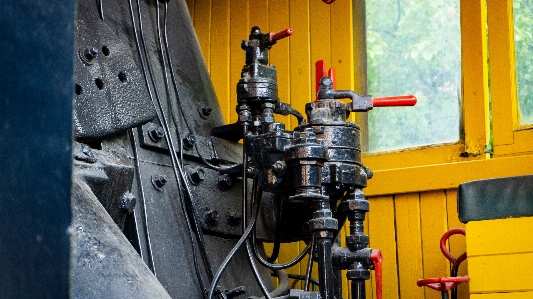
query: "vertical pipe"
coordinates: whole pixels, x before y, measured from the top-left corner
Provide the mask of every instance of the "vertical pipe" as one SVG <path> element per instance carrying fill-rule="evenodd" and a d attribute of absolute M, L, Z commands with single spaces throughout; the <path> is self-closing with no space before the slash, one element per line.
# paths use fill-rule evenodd
<path fill-rule="evenodd" d="M 364 280 L 352 280 L 351 285 L 351 287 L 352 299 L 366 299 L 365 282 Z"/>
<path fill-rule="evenodd" d="M 324 238 L 320 236 L 322 232 L 316 232 L 315 238 L 317 241 L 318 265 L 319 271 L 319 276 L 320 290 L 322 299 L 333 299 L 333 270 L 331 262 L 332 258 L 331 253 L 331 248 L 332 246 L 331 239 L 327 238 Z"/>

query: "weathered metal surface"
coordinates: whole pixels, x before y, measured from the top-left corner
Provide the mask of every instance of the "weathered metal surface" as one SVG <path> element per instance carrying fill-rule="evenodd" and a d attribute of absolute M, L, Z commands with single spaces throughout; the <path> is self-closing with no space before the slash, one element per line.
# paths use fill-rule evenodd
<path fill-rule="evenodd" d="M 75 132 L 77 139 L 87 141 L 104 138 L 124 131 L 153 119 L 156 115 L 149 97 L 148 92 L 139 67 L 134 62 L 133 53 L 127 41 L 122 40 L 114 31 L 112 27 L 101 21 L 98 15 L 88 9 L 88 5 L 93 6 L 94 2 L 79 1 L 77 12 L 77 30 L 75 47 L 74 76 L 75 85 L 74 110 Z"/>

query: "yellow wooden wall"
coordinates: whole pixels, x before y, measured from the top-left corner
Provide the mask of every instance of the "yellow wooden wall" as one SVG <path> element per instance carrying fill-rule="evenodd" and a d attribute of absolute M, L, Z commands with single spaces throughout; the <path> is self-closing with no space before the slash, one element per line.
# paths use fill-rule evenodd
<path fill-rule="evenodd" d="M 363 162 L 376 172 L 365 191 L 371 203 L 365 229 L 370 233 L 371 247 L 382 249 L 384 257 L 384 299 L 405 298 L 441 298 L 439 292 L 416 286 L 416 279 L 449 275 L 448 263 L 439 250 L 439 239 L 449 228 L 464 227 L 457 218 L 456 191 L 459 184 L 472 180 L 533 173 L 533 142 L 526 138 L 518 138 L 519 134 L 533 134 L 533 130 L 516 131 L 510 119 L 502 119 L 501 115 L 512 115 L 512 106 L 504 91 L 512 91 L 512 86 L 502 87 L 498 84 L 510 71 L 490 72 L 493 87 L 489 87 L 488 54 L 491 50 L 492 69 L 501 66 L 509 67 L 508 54 L 491 49 L 502 44 L 497 35 L 487 40 L 487 23 L 497 30 L 503 30 L 498 21 L 509 11 L 507 7 L 512 0 L 461 0 L 461 10 L 464 138 L 459 143 L 365 156 Z M 320 59 L 337 69 L 337 89 L 353 89 L 360 94 L 364 92 L 358 79 L 365 76 L 360 64 L 361 55 L 359 28 L 352 28 L 354 20 L 358 20 L 363 13 L 353 8 L 362 5 L 357 1 L 339 0 L 329 6 L 318 0 L 186 0 L 225 120 L 229 123 L 236 122 L 236 87 L 244 61 L 244 55 L 239 43 L 248 37 L 250 28 L 256 25 L 264 32 L 275 31 L 290 27 L 295 31 L 290 38 L 279 41 L 270 52 L 270 60 L 277 68 L 280 99 L 302 112 L 306 103 L 312 100 L 314 87 L 314 62 Z M 294 258 L 303 248 L 302 243 L 282 244 L 282 254 L 279 261 L 284 262 Z M 481 153 L 491 138 L 490 122 L 494 126 L 495 152 L 494 156 L 480 154 L 464 157 L 463 152 Z M 458 257 L 465 249 L 465 237 L 453 236 L 449 245 L 453 254 Z M 514 143 L 519 143 L 519 151 L 503 151 L 511 146 L 500 135 L 501 128 L 507 128 L 506 134 L 515 134 Z M 459 299 L 469 298 L 468 283 L 459 286 Z M 291 129 L 295 124 L 295 119 L 277 117 Z M 305 273 L 305 263 L 288 271 L 297 274 Z M 466 261 L 460 268 L 460 275 L 466 275 Z M 345 290 L 343 297 L 348 299 L 347 282 L 344 281 Z M 493 110 L 489 110 L 489 93 L 491 93 Z M 374 298 L 374 292 L 368 294 L 368 298 Z M 513 39 L 506 35 L 504 41 Z"/>
<path fill-rule="evenodd" d="M 318 0 L 306 1 L 270 0 L 186 0 L 225 120 L 232 123 L 236 121 L 236 97 L 235 90 L 244 61 L 244 53 L 240 47 L 240 42 L 248 37 L 251 26 L 259 26 L 263 32 L 278 31 L 290 26 L 294 32 L 291 37 L 278 42 L 270 52 L 270 61 L 277 68 L 280 99 L 302 112 L 306 103 L 311 101 L 314 88 L 314 63 L 320 59 L 325 60 L 328 67 L 333 66 L 337 72 L 337 89 L 356 89 L 356 73 L 354 67 L 352 19 L 354 14 L 351 1 L 337 1 L 329 6 Z M 382 248 L 384 256 L 384 298 L 440 298 L 440 293 L 416 287 L 416 279 L 449 275 L 448 265 L 439 248 L 440 237 L 448 228 L 461 227 L 456 214 L 455 189 L 430 192 L 414 193 L 390 196 L 371 197 L 371 210 L 365 227 L 370 234 L 372 248 Z M 280 262 L 288 261 L 297 255 L 304 247 L 302 243 L 283 244 Z M 452 252 L 458 255 L 464 251 L 464 240 L 453 238 Z M 289 269 L 290 273 L 301 274 L 305 273 L 306 262 Z M 296 124 L 295 120 L 281 117 L 277 119 L 283 121 L 290 129 Z M 348 284 L 344 281 L 344 297 L 348 298 Z M 467 288 L 463 287 L 460 298 L 466 298 Z M 368 298 L 373 298 L 374 293 L 369 291 Z M 372 280 L 367 285 L 371 287 Z"/>

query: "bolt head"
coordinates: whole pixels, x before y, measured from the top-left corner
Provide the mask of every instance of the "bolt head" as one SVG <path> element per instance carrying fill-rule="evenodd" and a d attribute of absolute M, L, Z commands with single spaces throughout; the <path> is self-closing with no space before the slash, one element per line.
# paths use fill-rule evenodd
<path fill-rule="evenodd" d="M 158 187 L 163 187 L 167 182 L 167 177 L 164 175 L 158 175 L 157 177 L 156 175 L 155 182 Z"/>
<path fill-rule="evenodd" d="M 120 202 L 120 209 L 128 213 L 132 213 L 135 207 L 136 203 L 136 197 L 132 194 L 128 192 L 129 193 L 124 194 L 124 195 Z"/>
<path fill-rule="evenodd" d="M 165 135 L 163 128 L 159 127 L 157 128 L 155 128 L 149 131 L 149 136 L 151 140 L 155 142 L 160 142 L 158 141 L 162 140 Z"/>
<path fill-rule="evenodd" d="M 211 107 L 207 106 L 206 106 L 201 109 L 201 115 L 206 118 L 211 114 L 213 110 L 212 109 Z"/>
<path fill-rule="evenodd" d="M 228 189 L 232 186 L 233 182 L 233 180 L 230 175 L 225 174 L 219 177 L 217 185 L 219 189 L 223 191 Z"/>
<path fill-rule="evenodd" d="M 242 218 L 239 213 L 238 215 L 236 212 L 230 212 L 227 217 L 228 223 L 233 226 L 236 226 L 240 224 L 242 220 Z"/>
<path fill-rule="evenodd" d="M 195 146 L 196 140 L 196 139 L 194 135 L 189 135 L 183 139 L 183 147 L 186 149 L 190 149 Z"/>
<path fill-rule="evenodd" d="M 205 180 L 205 173 L 203 169 L 199 167 L 196 167 L 189 170 L 189 177 L 192 183 L 195 185 L 199 184 L 201 181 Z"/>
<path fill-rule="evenodd" d="M 219 215 L 217 211 L 215 210 L 209 210 L 205 212 L 204 217 L 205 222 L 209 225 L 216 225 L 219 219 Z"/>

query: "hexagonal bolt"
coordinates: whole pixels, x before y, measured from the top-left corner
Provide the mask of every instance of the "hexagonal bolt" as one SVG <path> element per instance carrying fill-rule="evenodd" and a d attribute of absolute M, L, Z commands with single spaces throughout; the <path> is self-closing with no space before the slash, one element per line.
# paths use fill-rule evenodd
<path fill-rule="evenodd" d="M 211 225 L 211 226 L 216 225 L 219 219 L 219 215 L 217 211 L 215 210 L 209 210 L 205 212 L 204 217 L 206 224 Z"/>
<path fill-rule="evenodd" d="M 168 180 L 167 176 L 163 175 L 155 174 L 151 176 L 152 184 L 156 190 L 157 190 L 161 191 L 163 186 L 168 182 Z"/>
<path fill-rule="evenodd" d="M 188 175 L 190 180 L 192 184 L 197 185 L 202 181 L 205 180 L 205 173 L 203 169 L 199 167 L 193 167 L 195 168 L 190 168 L 188 171 Z"/>
<path fill-rule="evenodd" d="M 207 119 L 209 117 L 213 110 L 211 107 L 207 106 L 204 107 L 199 109 L 200 115 L 202 118 Z"/>
<path fill-rule="evenodd" d="M 183 142 L 183 147 L 187 150 L 191 149 L 196 144 L 196 140 L 195 136 L 191 134 L 192 135 L 189 135 L 182 140 Z"/>
<path fill-rule="evenodd" d="M 217 185 L 220 190 L 224 191 L 228 189 L 232 186 L 233 182 L 233 179 L 228 174 L 224 174 L 218 178 L 218 182 Z"/>
<path fill-rule="evenodd" d="M 280 174 L 285 168 L 284 163 L 280 161 L 276 161 L 272 166 L 272 171 L 276 174 Z"/>
<path fill-rule="evenodd" d="M 158 141 L 162 140 L 165 135 L 163 128 L 159 127 L 157 128 L 151 129 L 148 134 L 150 139 L 155 142 L 160 142 Z"/>
<path fill-rule="evenodd" d="M 127 194 L 126 192 L 120 202 L 120 204 L 119 206 L 121 210 L 128 213 L 132 213 L 134 210 L 136 203 L 136 198 L 133 194 L 128 192 Z"/>
<path fill-rule="evenodd" d="M 80 50 L 80 57 L 83 61 L 87 63 L 91 63 L 94 58 L 96 58 L 99 53 L 99 52 L 98 48 L 94 47 L 87 47 L 87 48 Z"/>
<path fill-rule="evenodd" d="M 239 213 L 233 212 L 229 212 L 227 216 L 228 223 L 232 226 L 236 226 L 240 224 L 242 220 L 242 218 Z"/>

